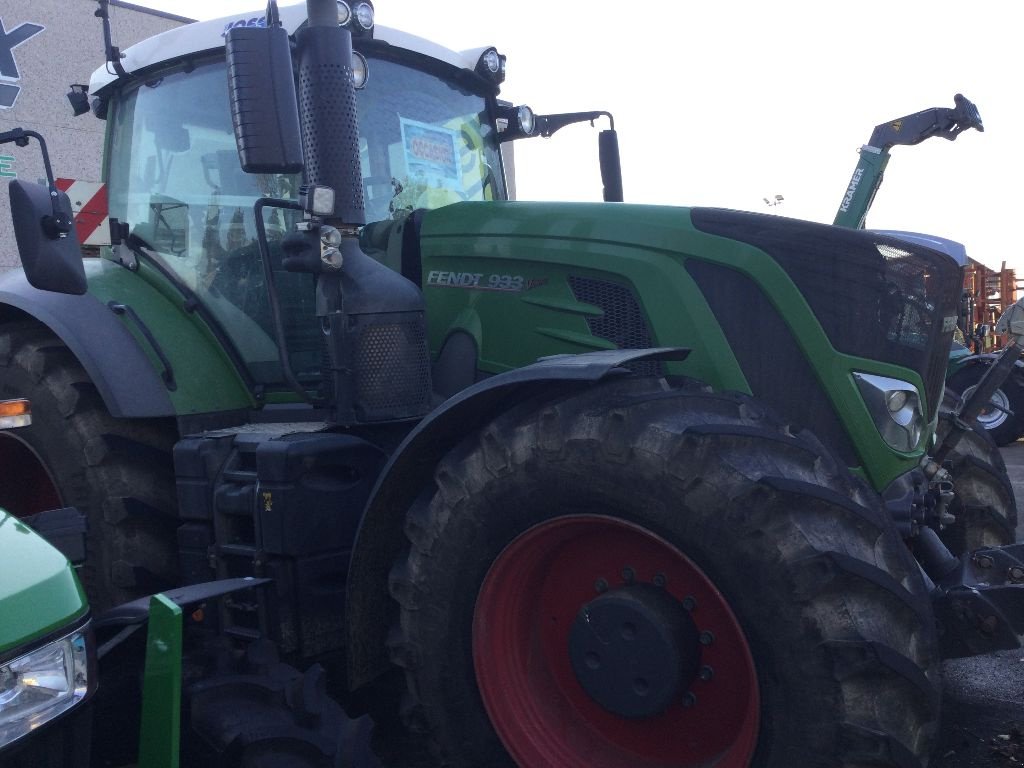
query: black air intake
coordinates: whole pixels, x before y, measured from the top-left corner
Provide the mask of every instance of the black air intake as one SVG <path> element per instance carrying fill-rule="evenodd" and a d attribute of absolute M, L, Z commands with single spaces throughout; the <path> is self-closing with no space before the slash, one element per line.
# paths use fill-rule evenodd
<path fill-rule="evenodd" d="M 656 346 L 653 342 L 645 315 L 632 291 L 626 286 L 605 280 L 571 275 L 568 279 L 569 286 L 577 301 L 597 307 L 604 312 L 600 317 L 587 317 L 587 325 L 593 335 L 613 343 L 620 349 L 644 349 Z M 629 364 L 628 368 L 641 375 L 660 376 L 663 372 L 661 363 L 654 361 L 642 361 Z"/>
<path fill-rule="evenodd" d="M 422 295 L 419 288 L 405 278 L 362 253 L 357 244 L 350 241 L 345 243 L 343 268 L 337 276 L 341 298 L 341 311 L 327 313 L 322 319 L 330 352 L 336 419 L 340 424 L 351 424 L 422 417 L 431 407 L 431 380 Z M 331 285 L 321 278 L 321 285 Z"/>

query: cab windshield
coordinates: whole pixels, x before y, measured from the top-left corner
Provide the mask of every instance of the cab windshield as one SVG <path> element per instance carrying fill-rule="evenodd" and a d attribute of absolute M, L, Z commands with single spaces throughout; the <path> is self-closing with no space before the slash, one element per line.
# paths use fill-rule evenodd
<path fill-rule="evenodd" d="M 228 105 L 225 64 L 220 60 L 161 75 L 123 92 L 112 106 L 107 175 L 111 216 L 126 224 L 164 269 L 191 289 L 230 338 L 256 384 L 278 385 L 282 379 L 257 240 L 253 203 L 261 196 L 296 199 L 301 180 L 298 176 L 245 174 L 240 169 Z M 369 82 L 357 93 L 361 171 L 368 222 L 399 218 L 418 208 L 432 209 L 462 200 L 490 200 L 504 197 L 497 139 L 487 117 L 486 99 L 444 79 L 391 60 L 369 58 Z M 277 262 L 272 266 L 282 301 L 291 366 L 300 379 L 318 377 L 321 353 L 315 316 L 312 277 L 279 271 Z M 271 250 L 293 223 L 293 212 L 267 208 L 263 215 Z"/>

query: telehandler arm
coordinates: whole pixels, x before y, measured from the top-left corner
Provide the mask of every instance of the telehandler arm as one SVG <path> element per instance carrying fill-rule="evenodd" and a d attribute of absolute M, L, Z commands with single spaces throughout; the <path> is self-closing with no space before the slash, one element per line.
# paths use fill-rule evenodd
<path fill-rule="evenodd" d="M 937 136 L 952 141 L 963 131 L 973 127 L 983 132 L 984 128 L 977 107 L 961 94 L 955 94 L 955 108 L 932 108 L 876 125 L 867 144 L 861 147 L 857 164 L 834 220 L 834 225 L 852 228 L 863 228 L 866 217 L 883 178 L 884 171 L 888 162 L 890 149 L 896 145 L 915 145 L 929 138 Z"/>

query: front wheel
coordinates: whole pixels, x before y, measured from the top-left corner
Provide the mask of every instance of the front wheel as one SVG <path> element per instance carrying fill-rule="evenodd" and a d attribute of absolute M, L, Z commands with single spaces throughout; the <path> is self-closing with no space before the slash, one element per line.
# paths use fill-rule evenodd
<path fill-rule="evenodd" d="M 977 417 L 977 423 L 992 436 L 997 445 L 1004 446 L 1016 441 L 1024 434 L 1024 390 L 1013 381 L 1011 376 L 993 394 L 989 403 Z M 977 365 L 962 370 L 950 377 L 948 384 L 951 389 L 967 398 L 973 393 L 986 370 L 984 366 Z"/>
<path fill-rule="evenodd" d="M 942 531 L 941 537 L 953 554 L 958 555 L 984 547 L 996 547 L 1014 543 L 1018 517 L 1014 491 L 999 449 L 990 433 L 979 425 L 975 425 L 964 433 L 956 447 L 948 456 L 948 464 L 953 480 L 955 494 L 948 511 L 955 517 L 955 522 Z M 939 413 L 937 435 L 940 442 L 951 429 L 956 399 L 946 395 Z"/>
<path fill-rule="evenodd" d="M 863 493 L 810 436 L 794 436 L 748 398 L 666 390 L 650 379 L 608 385 L 555 403 L 524 405 L 502 416 L 449 455 L 436 472 L 436 489 L 409 512 L 406 528 L 411 550 L 392 572 L 390 589 L 402 608 L 390 650 L 408 679 L 407 721 L 444 765 L 613 768 L 659 766 L 922 766 L 928 757 L 938 717 L 938 657 L 931 611 L 919 572 L 876 499 Z"/>

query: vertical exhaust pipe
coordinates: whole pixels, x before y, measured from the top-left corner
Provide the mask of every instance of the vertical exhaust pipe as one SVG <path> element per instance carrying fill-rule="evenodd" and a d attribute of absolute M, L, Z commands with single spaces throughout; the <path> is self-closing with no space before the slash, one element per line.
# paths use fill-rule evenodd
<path fill-rule="evenodd" d="M 296 35 L 298 54 L 298 104 L 307 184 L 328 186 L 335 191 L 335 208 L 323 223 L 339 230 L 340 269 L 325 269 L 317 275 L 317 309 L 329 354 L 335 421 L 346 424 L 413 418 L 426 414 L 431 405 L 431 387 L 424 307 L 420 287 L 363 254 L 358 241 L 358 228 L 366 223 L 360 163 L 356 97 L 352 68 L 352 39 L 349 31 L 339 26 L 336 0 L 307 0 L 308 25 Z"/>
<path fill-rule="evenodd" d="M 352 78 L 352 39 L 349 31 L 339 26 L 336 0 L 307 0 L 308 24 L 296 34 L 298 53 L 298 104 L 307 183 L 331 187 L 335 193 L 335 211 L 325 222 L 344 231 L 366 224 L 360 167 L 355 87 Z"/>
<path fill-rule="evenodd" d="M 316 312 L 326 345 L 325 396 L 334 421 L 344 425 L 415 418 L 427 413 L 433 400 L 421 288 L 362 253 L 357 236 L 365 220 L 350 31 L 339 26 L 336 0 L 307 0 L 307 23 L 296 35 L 295 72 L 288 35 L 279 22 L 275 0 L 268 5 L 266 28 L 234 28 L 228 32 L 227 54 L 233 121 L 242 169 L 252 173 L 294 173 L 301 169 L 307 185 L 332 188 L 335 206 L 285 238 L 285 268 L 316 275 Z M 293 201 L 278 201 L 282 208 L 296 208 Z M 278 331 L 278 346 L 284 350 L 283 332 Z M 261 252 L 270 252 L 261 233 Z M 288 360 L 281 360 L 287 374 Z"/>

